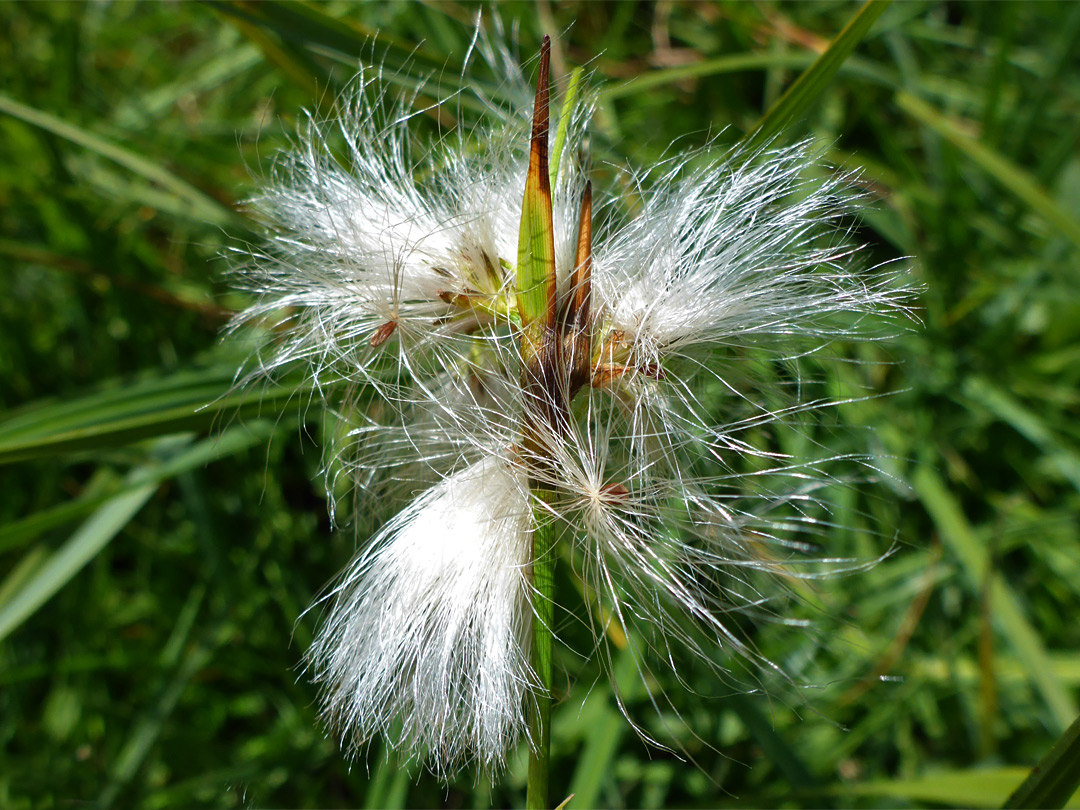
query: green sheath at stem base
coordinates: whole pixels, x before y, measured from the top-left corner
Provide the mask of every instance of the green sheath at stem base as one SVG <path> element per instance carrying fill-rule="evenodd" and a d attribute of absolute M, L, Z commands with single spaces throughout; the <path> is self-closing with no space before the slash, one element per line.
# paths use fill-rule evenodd
<path fill-rule="evenodd" d="M 554 615 L 553 584 L 557 523 L 541 504 L 534 510 L 533 550 L 531 571 L 533 588 L 532 665 L 539 681 L 539 689 L 529 701 L 529 723 L 530 747 L 526 805 L 527 810 L 548 810 L 551 695 L 552 683 L 552 628 Z M 551 503 L 554 493 L 544 489 L 534 489 L 533 493 L 542 504 Z"/>

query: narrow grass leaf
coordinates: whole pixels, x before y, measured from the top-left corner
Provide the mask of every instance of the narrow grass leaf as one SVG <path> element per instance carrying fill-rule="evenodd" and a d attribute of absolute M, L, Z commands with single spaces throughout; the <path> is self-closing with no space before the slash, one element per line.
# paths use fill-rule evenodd
<path fill-rule="evenodd" d="M 160 483 L 170 478 L 202 467 L 214 461 L 234 454 L 267 440 L 278 426 L 275 422 L 255 421 L 227 431 L 220 436 L 201 443 L 163 463 L 145 467 L 136 475 L 123 481 L 114 480 L 88 488 L 83 496 L 38 512 L 0 527 L 0 552 L 8 551 L 30 542 L 45 532 L 59 527 L 85 516 L 111 499 L 147 484 Z"/>
<path fill-rule="evenodd" d="M 377 57 L 386 81 L 415 91 L 423 87 L 428 77 L 435 75 L 454 84 L 453 90 L 460 90 L 461 63 L 444 55 L 434 53 L 422 42 L 405 41 L 354 20 L 337 19 L 315 5 L 297 2 L 287 3 L 269 1 L 257 3 L 231 2 L 212 5 L 215 9 L 228 17 L 242 19 L 272 31 L 283 40 L 308 49 L 313 53 L 325 56 L 354 70 L 358 63 L 369 63 Z M 473 79 L 472 83 L 488 98 L 503 98 L 504 92 L 498 84 Z M 458 96 L 458 103 L 478 114 L 488 111 L 482 102 L 470 92 Z"/>
<path fill-rule="evenodd" d="M 809 68 L 818 58 L 814 53 L 746 53 L 732 54 L 682 65 L 654 70 L 628 80 L 610 84 L 599 92 L 600 101 L 609 101 L 686 80 L 718 75 L 781 68 L 792 69 Z M 896 76 L 870 61 L 851 57 L 839 68 L 839 72 L 882 86 L 891 87 L 896 86 Z"/>
<path fill-rule="evenodd" d="M 387 67 L 398 68 L 411 63 L 433 69 L 460 69 L 460 65 L 447 64 L 445 59 L 431 52 L 423 45 L 405 41 L 355 20 L 337 19 L 314 4 L 268 0 L 260 3 L 230 2 L 214 5 L 222 12 L 243 17 L 274 30 L 277 34 L 303 43 L 309 47 L 350 57 L 354 66 L 356 58 L 369 53 L 372 44 L 382 47 L 387 57 Z"/>
<path fill-rule="evenodd" d="M 119 533 L 150 498 L 164 479 L 185 470 L 200 467 L 216 459 L 251 446 L 266 437 L 267 426 L 263 425 L 260 430 L 251 431 L 241 427 L 234 428 L 219 437 L 209 438 L 175 453 L 170 459 L 141 466 L 128 476 L 128 487 L 108 500 L 45 562 L 0 604 L 0 641 L 12 632 L 71 579 Z"/>
<path fill-rule="evenodd" d="M 980 663 L 970 657 L 916 657 L 909 663 L 909 670 L 912 676 L 929 682 L 969 685 L 976 682 L 980 676 Z M 1055 678 L 1063 684 L 1071 688 L 1080 687 L 1080 654 L 1054 652 L 1049 654 L 1051 668 Z M 1028 681 L 1029 674 L 1023 664 L 1010 654 L 1001 654 L 993 659 L 992 668 L 999 682 L 1010 685 L 1014 683 Z"/>
<path fill-rule="evenodd" d="M 798 754 L 783 738 L 776 730 L 773 724 L 760 709 L 751 696 L 743 695 L 734 695 L 728 698 L 729 705 L 736 713 L 760 747 L 764 755 L 784 776 L 791 787 L 800 790 L 816 787 L 817 782 L 810 770 Z"/>
<path fill-rule="evenodd" d="M 107 421 L 110 417 L 125 418 L 152 412 L 164 407 L 197 406 L 212 398 L 225 395 L 235 385 L 235 367 L 216 366 L 186 370 L 169 374 L 148 376 L 142 379 L 104 382 L 100 389 L 80 397 L 56 401 L 46 400 L 30 403 L 8 413 L 0 424 L 0 444 L 18 439 L 24 440 Z"/>
<path fill-rule="evenodd" d="M 157 488 L 157 484 L 147 484 L 116 497 L 101 507 L 74 533 L 64 546 L 56 552 L 5 602 L 0 605 L 0 640 L 4 639 L 58 591 L 103 549 L 128 523 L 131 519 L 147 502 Z"/>
<path fill-rule="evenodd" d="M 199 64 L 194 74 L 185 72 L 169 83 L 155 87 L 140 95 L 121 99 L 110 115 L 110 119 L 119 127 L 130 130 L 136 130 L 155 124 L 186 97 L 208 93 L 251 70 L 261 63 L 263 57 L 254 45 L 240 43 L 217 54 L 212 58 Z"/>
<path fill-rule="evenodd" d="M 837 72 L 855 48 L 866 36 L 892 0 L 867 0 L 858 13 L 807 70 L 802 73 L 741 143 L 742 154 L 750 154 L 771 141 L 782 131 L 806 112 L 821 95 Z"/>
<path fill-rule="evenodd" d="M 178 615 L 171 634 L 162 652 L 160 662 L 162 674 L 156 689 L 156 697 L 137 717 L 122 748 L 110 768 L 109 779 L 98 798 L 98 807 L 111 807 L 120 793 L 133 779 L 175 708 L 184 689 L 193 676 L 206 666 L 212 658 L 212 652 L 206 645 L 198 644 L 181 660 L 182 654 L 206 595 L 206 583 L 200 582 L 191 591 L 187 600 Z"/>
<path fill-rule="evenodd" d="M 605 690 L 598 690 L 595 697 L 604 701 L 592 718 L 568 791 L 574 795 L 573 806 L 588 808 L 602 806 L 601 790 L 612 777 L 613 765 L 618 753 L 621 741 L 628 727 L 625 719 L 613 702 L 613 697 Z M 636 659 L 630 648 L 618 651 L 613 669 L 613 678 L 624 699 L 633 699 L 635 692 L 640 690 L 641 682 Z"/>
<path fill-rule="evenodd" d="M 912 485 L 934 522 L 944 542 L 960 562 L 974 593 L 981 593 L 986 576 L 990 577 L 989 597 L 996 627 L 1008 641 L 1016 655 L 1024 662 L 1033 683 L 1049 710 L 1050 725 L 1055 733 L 1063 733 L 1077 712 L 1075 701 L 1054 675 L 1052 666 L 1039 634 L 1025 614 L 1018 599 L 999 572 L 989 572 L 990 559 L 984 544 L 980 543 L 957 502 L 936 473 L 928 466 L 920 466 L 912 478 Z"/>
<path fill-rule="evenodd" d="M 321 112 L 329 113 L 332 106 L 332 94 L 326 93 L 331 81 L 329 74 L 319 68 L 303 54 L 279 39 L 269 34 L 267 29 L 257 25 L 243 17 L 233 16 L 229 19 L 235 27 L 260 49 L 267 60 L 274 65 L 310 98 Z M 320 88 L 319 78 L 323 80 Z"/>
<path fill-rule="evenodd" d="M 6 552 L 27 544 L 45 532 L 86 516 L 96 508 L 121 492 L 124 487 L 108 469 L 102 469 L 93 475 L 82 496 L 58 505 L 44 509 L 0 527 L 0 552 Z"/>
<path fill-rule="evenodd" d="M 1080 717 L 1078 717 L 1031 772 L 1021 785 L 1009 798 L 1003 806 L 1007 808 L 1062 808 L 1072 798 L 1080 799 L 1076 794 L 1080 783 Z M 1070 806 L 1080 806 L 1080 801 L 1074 801 Z"/>
<path fill-rule="evenodd" d="M 236 223 L 238 218 L 233 211 L 159 165 L 125 148 L 112 143 L 101 137 L 66 122 L 50 114 L 23 104 L 0 93 L 0 113 L 4 113 L 86 148 L 122 166 L 169 191 L 185 203 L 192 219 L 222 225 Z"/>
<path fill-rule="evenodd" d="M 184 372 L 173 378 L 160 378 L 66 402 L 42 404 L 22 409 L 0 425 L 0 464 L 59 454 L 119 446 L 144 439 L 187 431 L 207 432 L 222 420 L 279 417 L 284 414 L 300 412 L 305 396 L 289 385 L 265 390 L 244 389 L 230 392 L 234 387 L 233 378 L 209 374 L 204 381 L 197 373 Z"/>
<path fill-rule="evenodd" d="M 946 806 L 988 808 L 999 807 L 1019 780 L 1023 778 L 1024 770 L 1020 768 L 1007 767 L 991 769 L 949 772 L 893 781 L 876 781 L 846 786 L 839 791 L 842 795 L 886 798 L 890 799 L 947 805 Z"/>
<path fill-rule="evenodd" d="M 153 704 L 137 720 L 112 770 L 109 781 L 99 798 L 98 807 L 111 807 L 124 786 L 129 783 L 139 769 L 175 708 L 184 689 L 195 675 L 205 668 L 212 659 L 212 651 L 200 645 L 192 651 Z"/>
<path fill-rule="evenodd" d="M 1057 204 L 1029 173 L 977 139 L 965 133 L 957 123 L 921 99 L 905 91 L 896 94 L 895 100 L 900 109 L 951 143 L 1001 185 L 1036 213 L 1060 230 L 1062 234 L 1076 244 L 1080 246 L 1080 222 Z"/>
<path fill-rule="evenodd" d="M 1075 488 L 1080 492 L 1080 457 L 1061 437 L 1056 435 L 1037 414 L 1026 408 L 1009 394 L 983 378 L 969 377 L 963 382 L 962 391 L 969 399 L 985 408 L 1012 427 L 1036 446 L 1042 453 Z"/>
<path fill-rule="evenodd" d="M 7 575 L 0 584 L 0 605 L 6 604 L 18 593 L 40 568 L 48 556 L 48 549 L 42 546 L 31 549 L 8 571 Z M 10 670 L 4 674 L 11 676 Z"/>
<path fill-rule="evenodd" d="M 402 767 L 388 756 L 381 756 L 369 782 L 364 805 L 365 810 L 397 810 L 406 807 L 410 774 L 407 768 Z"/>

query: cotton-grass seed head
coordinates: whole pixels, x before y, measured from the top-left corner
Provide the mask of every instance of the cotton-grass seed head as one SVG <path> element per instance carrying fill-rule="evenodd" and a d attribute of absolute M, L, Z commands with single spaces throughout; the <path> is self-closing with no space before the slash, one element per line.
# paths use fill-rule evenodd
<path fill-rule="evenodd" d="M 619 200 L 595 193 L 574 156 L 584 139 L 589 104 L 549 105 L 547 41 L 531 109 L 420 148 L 412 134 L 411 97 L 387 108 L 386 87 L 377 74 L 361 73 L 339 121 L 310 122 L 256 204 L 275 229 L 270 250 L 250 252 L 241 274 L 260 299 L 239 322 L 281 314 L 279 336 L 256 370 L 267 375 L 300 361 L 318 382 L 343 385 L 348 459 L 330 458 L 362 489 L 411 501 L 378 532 L 320 603 L 326 615 L 307 662 L 324 689 L 325 712 L 349 750 L 377 735 L 445 775 L 469 761 L 496 770 L 525 728 L 525 707 L 538 683 L 527 661 L 534 594 L 526 578 L 532 518 L 539 508 L 564 525 L 563 548 L 604 619 L 593 625 L 600 636 L 613 620 L 648 670 L 676 644 L 712 662 L 718 646 L 777 670 L 739 634 L 732 613 L 764 614 L 779 577 L 817 576 L 830 562 L 806 558 L 817 489 L 829 480 L 817 463 L 790 458 L 752 438 L 761 427 L 829 403 L 800 401 L 779 409 L 725 374 L 733 351 L 768 348 L 781 357 L 812 350 L 838 337 L 863 337 L 864 320 L 903 311 L 903 281 L 886 272 L 857 272 L 843 230 L 853 176 L 811 173 L 821 165 L 808 143 L 741 156 L 702 150 L 630 175 L 642 195 L 635 216 L 619 216 Z M 565 122 L 565 149 L 550 155 L 550 132 Z M 716 392 L 741 405 L 737 419 L 723 413 Z M 332 132 L 343 138 L 345 159 L 330 146 Z M 754 463 L 752 494 L 740 459 Z M 548 493 L 538 505 L 529 485 Z M 594 207 L 607 217 L 594 227 Z"/>

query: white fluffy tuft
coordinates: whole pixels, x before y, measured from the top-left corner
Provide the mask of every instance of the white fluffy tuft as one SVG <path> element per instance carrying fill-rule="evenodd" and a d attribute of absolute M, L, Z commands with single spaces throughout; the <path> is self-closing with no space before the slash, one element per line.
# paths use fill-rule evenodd
<path fill-rule="evenodd" d="M 313 676 L 324 685 L 327 717 L 340 730 L 345 746 L 353 748 L 381 732 L 393 747 L 411 756 L 425 757 L 437 772 L 448 774 L 472 759 L 488 770 L 498 767 L 525 727 L 525 698 L 535 681 L 528 662 L 531 615 L 528 576 L 531 510 L 525 477 L 504 459 L 490 456 L 428 490 L 385 526 L 329 595 L 333 605 L 308 656 Z"/>
<path fill-rule="evenodd" d="M 808 142 L 751 155 L 688 154 L 632 178 L 633 185 L 649 188 L 640 213 L 602 242 L 596 249 L 594 283 L 612 329 L 622 331 L 642 362 L 656 362 L 660 357 L 696 344 L 748 343 L 762 336 L 839 336 L 836 316 L 883 312 L 900 305 L 906 294 L 896 278 L 880 274 L 864 277 L 851 271 L 852 249 L 839 225 L 856 200 L 852 176 L 834 172 L 821 179 L 823 167 Z"/>

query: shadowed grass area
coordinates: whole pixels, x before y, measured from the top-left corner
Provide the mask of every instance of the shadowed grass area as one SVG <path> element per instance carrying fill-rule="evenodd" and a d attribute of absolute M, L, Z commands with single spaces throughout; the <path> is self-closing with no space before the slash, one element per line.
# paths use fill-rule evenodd
<path fill-rule="evenodd" d="M 360 63 L 377 63 L 406 92 L 429 80 L 417 104 L 457 88 L 476 9 L 471 4 L 132 4 L 0 3 L 0 595 L 0 807 L 133 806 L 475 807 L 523 805 L 526 767 L 523 748 L 497 785 L 467 772 L 448 788 L 372 746 L 367 761 L 349 767 L 318 721 L 316 691 L 296 669 L 319 617 L 303 610 L 386 514 L 352 513 L 344 497 L 332 531 L 320 471 L 326 425 L 305 390 L 233 388 L 244 346 L 219 340 L 224 319 L 247 300 L 227 285 L 225 249 L 262 238 L 243 206 L 308 109 L 328 113 Z M 856 170 L 872 202 L 849 223 L 870 264 L 910 257 L 922 324 L 885 343 L 839 345 L 799 363 L 802 396 L 843 399 L 820 423 L 760 438 L 782 452 L 867 455 L 884 474 L 830 491 L 817 543 L 825 557 L 885 558 L 864 573 L 796 583 L 789 624 L 736 619 L 760 650 L 796 678 L 797 687 L 715 654 L 734 674 L 723 684 L 689 657 L 644 684 L 616 631 L 610 632 L 612 673 L 629 716 L 672 751 L 646 745 L 622 716 L 603 666 L 556 645 L 551 797 L 578 794 L 569 807 L 760 806 L 804 807 L 1000 806 L 1076 717 L 1080 682 L 1080 407 L 1080 4 L 892 4 L 778 137 L 782 143 L 813 137 L 839 166 Z M 617 184 L 619 163 L 650 164 L 678 149 L 743 138 L 860 9 L 833 3 L 510 3 L 498 8 L 526 60 L 550 31 L 557 83 L 583 64 L 599 92 L 592 146 L 597 184 Z M 416 118 L 428 135 L 473 124 L 483 109 L 466 101 L 451 111 Z M 733 360 L 732 374 L 791 382 L 790 372 L 749 353 Z M 590 649 L 579 617 L 556 613 L 558 634 L 576 650 Z M 573 564 L 559 564 L 555 587 L 564 605 L 580 599 Z M 501 76 L 475 76 L 488 98 L 499 99 Z"/>

